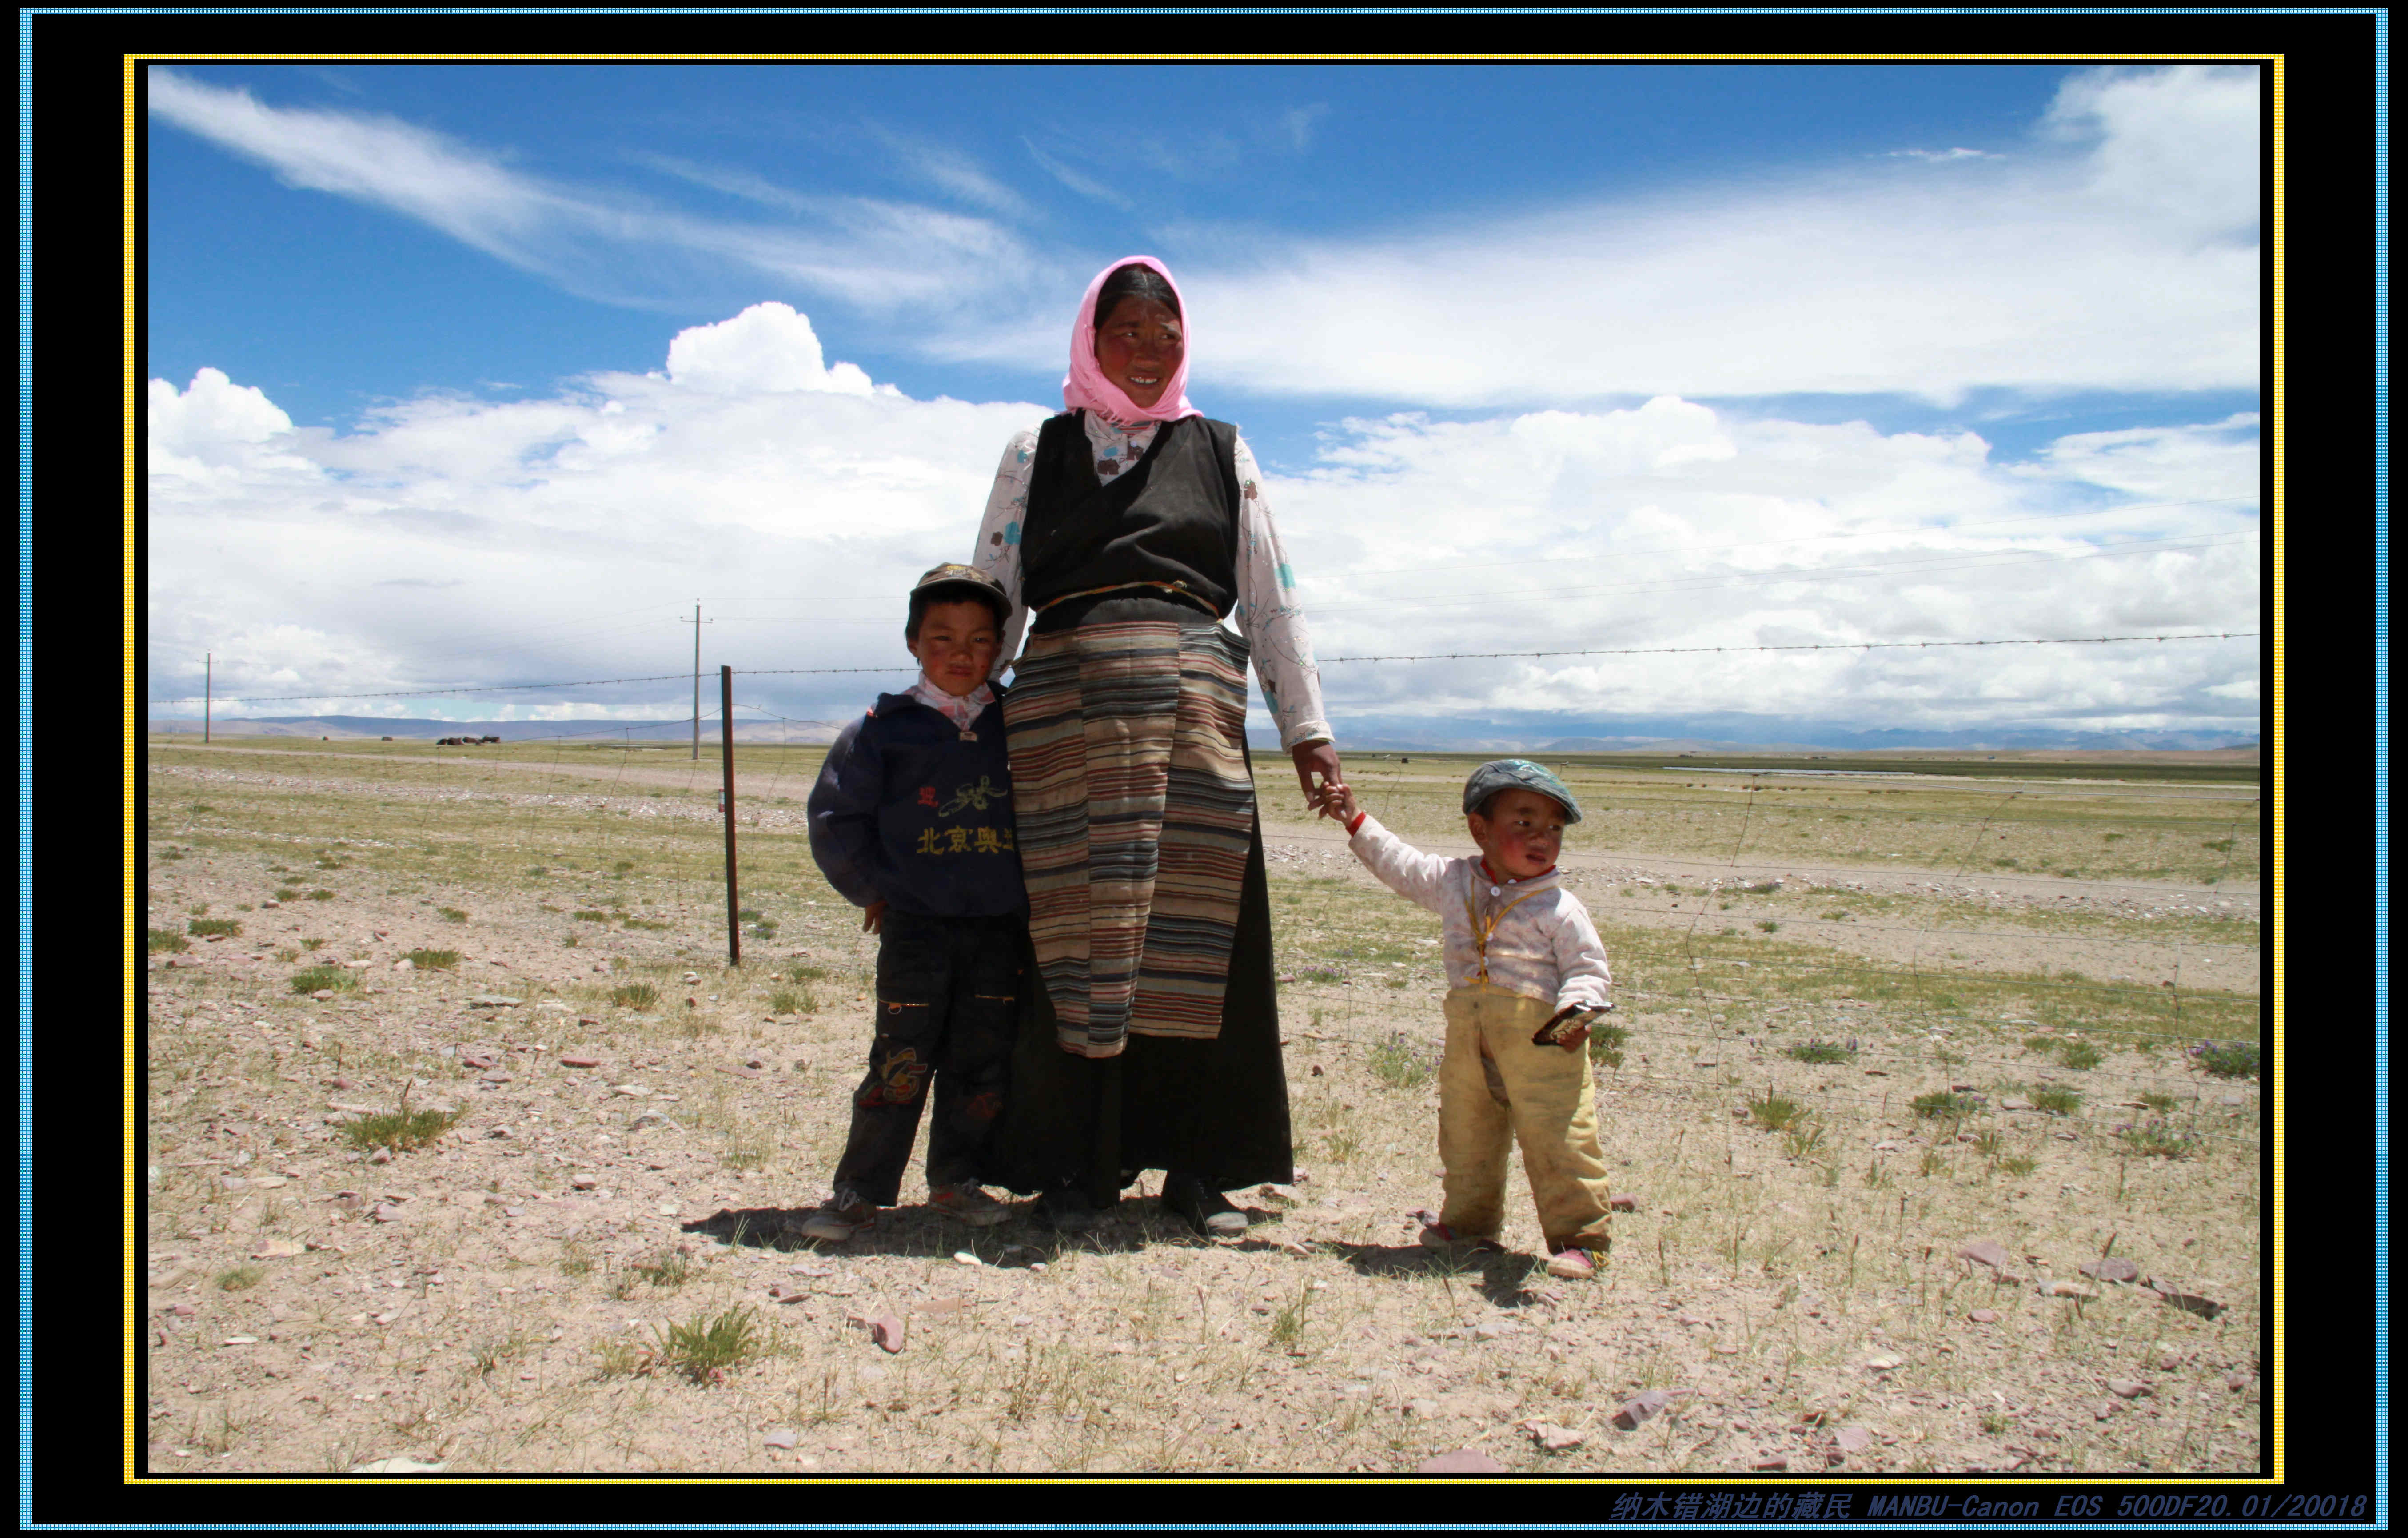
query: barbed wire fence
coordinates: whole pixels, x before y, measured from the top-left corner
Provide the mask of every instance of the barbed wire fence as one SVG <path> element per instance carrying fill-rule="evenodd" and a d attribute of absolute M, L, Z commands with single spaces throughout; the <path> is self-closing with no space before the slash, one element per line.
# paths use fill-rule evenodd
<path fill-rule="evenodd" d="M 1612 826 L 1574 841 L 1571 884 L 1596 918 L 1615 958 L 1622 1043 L 1600 1057 L 1601 1084 L 1703 1104 L 1792 1087 L 1825 1115 L 1892 1118 L 1916 1095 L 2036 1100 L 2084 1085 L 2086 1047 L 2119 1051 L 2114 1078 L 2135 1099 L 2067 1108 L 2067 1125 L 2204 1104 L 2233 1086 L 2201 1077 L 2194 1049 L 2211 1041 L 2258 1041 L 2258 990 L 2229 985 L 2232 960 L 2258 948 L 2246 927 L 2199 902 L 2047 908 L 2050 926 L 1967 922 L 1959 911 L 1998 907 L 1997 869 L 2028 885 L 2058 836 L 2139 837 L 2161 823 L 2151 804 L 2200 798 L 2116 786 L 2112 811 L 2049 815 L 2051 798 L 2100 793 L 2026 784 L 1980 794 L 1977 812 L 1932 804 L 1970 794 L 1962 783 L 1888 784 L 1876 794 L 1916 798 L 1921 810 L 1846 814 L 1854 842 L 1803 861 L 1771 846 L 1768 794 L 1813 772 L 1683 764 L 1658 774 L 1632 804 L 1631 823 L 1656 822 L 1655 835 L 1618 848 Z M 660 757 L 683 740 L 638 742 L 689 722 L 512 726 L 503 750 L 352 738 L 315 773 L 284 758 L 253 771 L 180 735 L 152 737 L 153 770 L 254 783 L 264 795 L 368 798 L 380 812 L 370 834 L 184 824 L 309 849 L 328 871 L 404 835 L 431 861 L 434 887 L 486 895 L 522 890 L 607 972 L 620 956 L 710 962 L 724 924 L 719 732 L 683 767 Z M 1305 1048 L 1434 1053 L 1440 980 L 1435 936 L 1375 889 L 1355 929 L 1283 927 L 1279 952 L 1284 1029 Z M 735 826 L 775 858 L 740 854 L 746 932 L 772 966 L 800 960 L 860 985 L 868 977 L 875 946 L 810 870 L 800 803 L 817 769 L 817 743 L 828 726 L 740 700 L 733 708 L 781 727 L 781 743 L 737 742 L 736 764 L 766 757 L 768 776 L 738 790 Z M 689 680 L 676 675 L 223 699 L 245 706 L 551 692 Z M 1326 657 L 1327 666 L 1498 657 L 1813 652 L 1843 648 L 1804 644 Z M 2255 788 L 2229 786 L 2216 874 L 2178 887 L 2229 891 L 2258 832 Z M 1354 874 L 1334 825 L 1317 851 L 1274 836 L 1274 887 L 1319 864 Z M 1924 880 L 1888 880 L 1871 838 L 1914 823 Z M 1865 649 L 2253 639 L 2248 632 L 2026 641 L 1864 642 Z M 1978 943 L 2040 954 L 2036 968 L 1987 968 L 1946 955 Z M 1406 755 L 1348 755 L 1350 778 L 1376 812 L 1387 759 Z M 910 675 L 903 667 L 743 669 L 737 678 Z M 2049 962 L 2047 952 L 2077 948 L 2121 959 L 2122 979 Z M 1844 905 L 1867 899 L 1923 905 L 1906 923 L 1870 922 Z M 1652 854 L 1674 818 L 1698 827 L 1693 848 Z M 466 925 L 468 904 L 436 893 L 418 903 Z M 1732 784 L 1707 788 L 1669 775 L 1731 771 Z M 1753 916 L 1760 940 L 1720 917 L 1744 906 Z M 2255 1115 L 2217 1135 L 2254 1145 Z M 1691 901 L 1675 930 L 1658 897 Z M 1398 936 L 1423 941 L 1417 960 L 1396 960 Z M 1276 818 L 1274 779 L 1263 773 L 1258 794 Z M 532 778 L 584 780 L 591 789 L 528 783 Z M 1708 831 L 1736 810 L 1726 847 Z M 179 835 L 153 824 L 154 854 Z M 1609 761 L 1583 763 L 1584 774 L 1612 776 Z M 2133 876 L 2134 892 L 2176 884 Z"/>

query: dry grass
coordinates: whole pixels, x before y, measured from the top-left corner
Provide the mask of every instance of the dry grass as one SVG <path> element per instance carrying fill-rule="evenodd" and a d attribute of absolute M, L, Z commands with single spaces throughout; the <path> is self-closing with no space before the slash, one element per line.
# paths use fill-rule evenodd
<path fill-rule="evenodd" d="M 1840 902 L 1911 930 L 2054 928 L 1946 894 L 1822 894 L 1681 877 L 1681 896 L 1581 876 L 1616 963 L 1620 1063 L 1597 1058 L 1603 1134 L 1616 1188 L 1635 1195 L 1600 1283 L 1548 1281 L 1518 1171 L 1510 1177 L 1509 1256 L 1457 1264 L 1415 1245 L 1415 1208 L 1435 1204 L 1436 925 L 1330 861 L 1283 859 L 1272 884 L 1299 1184 L 1234 1196 L 1263 1215 L 1245 1242 L 1207 1243 L 1140 1199 L 1072 1244 L 1020 1222 L 968 1231 L 906 1205 L 875 1233 L 824 1254 L 782 1237 L 777 1220 L 824 1195 L 861 1065 L 871 941 L 810 867 L 797 815 L 815 754 L 763 755 L 743 898 L 779 930 L 726 970 L 713 764 L 656 753 L 521 749 L 464 764 L 398 744 L 315 744 L 269 759 L 153 748 L 152 835 L 182 856 L 151 866 L 150 926 L 174 933 L 191 906 L 265 898 L 280 867 L 334 859 L 345 890 L 308 920 L 366 986 L 313 1001 L 236 936 L 150 957 L 149 1187 L 155 1434 L 211 1471 L 322 1471 L 397 1454 L 474 1470 L 1394 1470 L 1469 1444 L 1515 1467 L 1619 1473 L 1731 1470 L 1775 1451 L 1810 1469 L 1849 1424 L 1877 1435 L 1850 1470 L 2253 1470 L 2258 1286 L 2256 1084 L 2209 1072 L 2191 1046 L 2258 1041 L 2256 994 L 2026 967 L 1994 944 L 1972 970 L 1874 962 L 1826 940 Z M 1858 813 L 1679 784 L 1676 772 L 1644 799 L 1600 777 L 1573 845 L 1636 861 L 1664 841 L 1622 807 L 1651 805 L 1704 856 L 1740 823 L 1853 840 Z M 1868 853 L 1966 841 L 2000 791 L 1885 795 Z M 416 1103 L 462 1115 L 427 1147 L 378 1167 L 351 1155 L 338 1104 L 394 1105 L 416 1080 Z M 2196 805 L 2107 799 L 2095 808 L 2132 871 L 2212 838 Z M 2212 1321 L 2112 1286 L 2095 1301 L 2040 1295 L 2109 1245 L 2158 1279 L 2229 1305 Z M 658 1371 L 664 1344 L 737 1318 L 748 1351 L 698 1374 Z M 1998 858 L 2063 861 L 2066 830 L 1993 821 Z M 1636 1433 L 1608 1428 L 1612 1407 L 1645 1386 L 1696 1389 Z M 2071 932 L 2110 950 L 2172 933 L 2122 908 Z M 1404 826 L 1443 799 L 1438 775 L 1381 790 Z M 1513 1427 L 1531 1416 L 1585 1430 L 1584 1445 L 1549 1459 Z M 905 1350 L 888 1356 L 853 1320 L 890 1311 L 908 1324 Z M 2014 1284 L 1954 1255 L 1985 1237 L 2014 1256 Z M 2087 1070 L 2025 1043 L 2075 1033 L 2100 1055 Z M 412 948 L 457 951 L 454 971 L 393 971 Z M 586 913 L 624 913 L 666 927 L 594 929 Z M 1656 922 L 1702 897 L 1713 928 Z M 1911 1108 L 1935 1093 L 1971 1102 L 1938 1121 Z M 1777 1099 L 1797 1108 L 1773 1129 L 1746 1109 Z M 2141 1400 L 2105 1394 L 2109 1375 L 2149 1382 Z M 259 913 L 260 947 L 301 927 Z"/>

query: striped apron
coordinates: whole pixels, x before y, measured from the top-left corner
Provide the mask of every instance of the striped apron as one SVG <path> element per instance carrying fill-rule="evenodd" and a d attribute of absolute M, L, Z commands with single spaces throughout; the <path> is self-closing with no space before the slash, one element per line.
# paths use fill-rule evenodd
<path fill-rule="evenodd" d="M 1254 810 L 1254 792 L 1244 752 L 1248 645 L 1242 638 L 1200 617 L 1196 622 L 1106 622 L 1030 637 L 1003 701 L 1033 949 L 1058 1021 L 1059 1044 L 1088 1058 L 1118 1056 L 1132 1034 L 1209 1041 L 1217 1038 Z"/>

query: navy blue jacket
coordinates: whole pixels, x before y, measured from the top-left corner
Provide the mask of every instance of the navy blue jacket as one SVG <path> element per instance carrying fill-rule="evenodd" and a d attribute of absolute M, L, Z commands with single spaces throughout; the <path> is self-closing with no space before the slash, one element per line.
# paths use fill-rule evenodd
<path fill-rule="evenodd" d="M 974 722 L 975 740 L 966 739 L 951 719 L 907 695 L 882 695 L 873 710 L 840 732 L 807 802 L 812 856 L 834 888 L 859 907 L 882 899 L 895 911 L 937 917 L 993 916 L 1025 911 L 999 695 Z"/>

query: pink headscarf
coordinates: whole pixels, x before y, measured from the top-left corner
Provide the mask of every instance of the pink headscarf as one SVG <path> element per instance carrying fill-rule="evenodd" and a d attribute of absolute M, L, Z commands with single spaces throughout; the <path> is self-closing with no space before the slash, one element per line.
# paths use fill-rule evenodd
<path fill-rule="evenodd" d="M 1185 352 L 1154 407 L 1140 407 L 1102 373 L 1095 349 L 1096 309 L 1099 292 L 1111 274 L 1126 265 L 1142 265 L 1161 276 L 1178 297 L 1182 329 L 1192 345 L 1192 332 L 1186 328 L 1186 308 L 1175 281 L 1162 263 L 1151 256 L 1134 255 L 1111 263 L 1090 282 L 1075 323 L 1071 344 L 1069 371 L 1063 383 L 1065 410 L 1083 409 L 1125 426 L 1144 422 L 1167 422 L 1202 413 L 1186 400 L 1187 355 Z"/>

